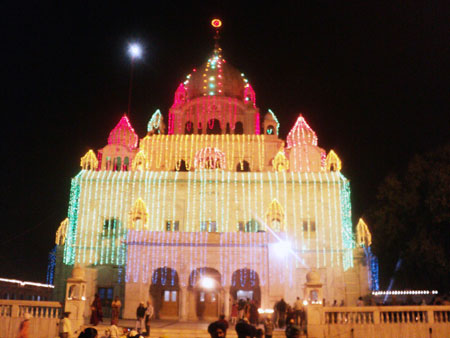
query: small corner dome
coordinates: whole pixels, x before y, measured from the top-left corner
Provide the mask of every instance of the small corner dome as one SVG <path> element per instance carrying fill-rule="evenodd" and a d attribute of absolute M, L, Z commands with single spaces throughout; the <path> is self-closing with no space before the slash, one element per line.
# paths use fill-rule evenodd
<path fill-rule="evenodd" d="M 297 120 L 294 126 L 290 131 L 287 137 L 287 142 L 288 148 L 298 145 L 309 145 L 318 146 L 318 139 L 316 134 L 313 129 L 309 126 L 304 117 L 300 115 Z"/>
<path fill-rule="evenodd" d="M 235 98 L 242 100 L 246 99 L 246 88 L 250 87 L 247 80 L 242 73 L 223 59 L 219 51 L 216 50 L 206 63 L 192 71 L 192 73 L 187 76 L 183 84 L 186 92 L 186 100 L 191 100 L 198 97 L 209 96 L 221 96 Z"/>
<path fill-rule="evenodd" d="M 80 279 L 84 279 L 85 277 L 85 271 L 82 267 L 78 266 L 75 266 L 72 271 L 72 278 Z"/>
<path fill-rule="evenodd" d="M 320 284 L 320 277 L 319 273 L 315 270 L 311 270 L 311 271 L 307 273 L 306 278 L 307 283 L 312 284 Z"/>
<path fill-rule="evenodd" d="M 117 144 L 121 145 L 126 146 L 131 149 L 136 148 L 138 143 L 138 136 L 134 130 L 127 116 L 125 114 L 119 122 L 115 127 L 110 133 L 108 139 L 108 144 Z"/>

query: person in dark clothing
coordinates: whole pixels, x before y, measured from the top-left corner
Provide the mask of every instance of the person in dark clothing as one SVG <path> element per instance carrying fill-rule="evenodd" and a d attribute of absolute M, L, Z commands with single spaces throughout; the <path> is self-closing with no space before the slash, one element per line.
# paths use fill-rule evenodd
<path fill-rule="evenodd" d="M 95 294 L 94 300 L 92 304 L 91 305 L 91 313 L 90 324 L 94 325 L 94 326 L 98 325 L 99 322 L 102 322 L 103 317 L 101 300 L 98 294 Z"/>
<path fill-rule="evenodd" d="M 253 338 L 255 337 L 257 332 L 256 328 L 252 325 L 249 324 L 247 319 L 245 318 L 240 320 L 239 320 L 235 327 L 236 332 L 238 336 L 238 338 L 245 338 L 249 337 Z"/>
<path fill-rule="evenodd" d="M 254 325 L 257 325 L 259 321 L 259 317 L 258 308 L 256 303 L 253 299 L 250 303 L 249 318 L 250 323 Z"/>
<path fill-rule="evenodd" d="M 208 326 L 208 333 L 210 334 L 211 338 L 225 338 L 226 336 L 226 331 L 228 327 L 228 325 L 223 322 L 222 322 L 219 320 L 212 323 Z"/>
<path fill-rule="evenodd" d="M 281 298 L 281 300 L 277 303 L 277 307 L 278 321 L 278 326 L 279 328 L 283 328 L 285 324 L 285 319 L 287 307 L 287 303 L 285 302 L 283 298 Z"/>
<path fill-rule="evenodd" d="M 229 325 L 228 321 L 225 318 L 225 314 L 224 316 L 223 314 L 219 316 L 219 320 L 217 322 L 222 324 L 225 328 L 225 334 L 227 329 L 228 329 Z"/>
<path fill-rule="evenodd" d="M 144 302 L 140 302 L 140 304 L 136 311 L 136 315 L 137 319 L 136 324 L 136 331 L 137 329 L 138 333 L 142 333 L 144 331 L 145 327 L 145 320 L 144 322 L 146 310 L 147 308 L 144 307 Z"/>
<path fill-rule="evenodd" d="M 78 337 L 79 338 L 96 338 L 98 337 L 98 333 L 96 329 L 92 328 L 86 328 L 83 332 L 82 331 Z"/>
<path fill-rule="evenodd" d="M 299 338 L 300 336 L 301 330 L 299 326 L 295 325 L 295 320 L 293 319 L 291 319 L 288 323 L 285 330 L 286 338 Z"/>

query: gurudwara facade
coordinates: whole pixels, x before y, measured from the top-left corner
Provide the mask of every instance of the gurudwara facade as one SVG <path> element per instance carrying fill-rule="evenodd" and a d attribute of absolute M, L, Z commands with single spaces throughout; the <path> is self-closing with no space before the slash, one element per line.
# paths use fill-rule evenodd
<path fill-rule="evenodd" d="M 371 266 L 359 245 L 368 239 L 367 227 L 360 229 L 357 242 L 352 229 L 349 180 L 341 174 L 341 163 L 336 153 L 319 148 L 317 136 L 301 114 L 284 142 L 278 135 L 279 121 L 272 111 L 262 114 L 257 105 L 254 91 L 246 77 L 223 59 L 221 50 L 217 45 L 208 61 L 193 71 L 176 90 L 173 104 L 166 119 L 158 110 L 150 118 L 147 135 L 139 138 L 125 114 L 109 135 L 106 146 L 95 153 L 92 149 L 81 160 L 82 171 L 72 179 L 68 216 L 57 231 L 55 286 L 57 300 L 64 300 L 66 280 L 74 266 L 84 267 L 88 281 L 86 293 L 86 314 L 94 294 L 99 292 L 107 316 L 111 300 L 117 296 L 123 301 L 122 318 L 134 318 L 139 301 L 152 300 L 158 317 L 191 320 L 216 317 L 222 313 L 229 314 L 232 301 L 242 297 L 254 299 L 264 308 L 271 308 L 281 297 L 291 303 L 297 296 L 304 297 L 305 276 L 312 268 L 319 273 L 323 286 L 323 297 L 329 302 L 335 299 L 351 305 L 373 286 Z"/>

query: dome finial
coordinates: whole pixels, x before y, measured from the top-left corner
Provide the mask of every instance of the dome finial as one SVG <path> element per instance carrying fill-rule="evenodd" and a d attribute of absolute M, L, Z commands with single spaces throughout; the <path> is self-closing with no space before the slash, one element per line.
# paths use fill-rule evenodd
<path fill-rule="evenodd" d="M 220 32 L 220 28 L 222 25 L 222 21 L 219 19 L 216 18 L 211 21 L 211 26 L 214 27 L 216 33 L 214 37 L 215 43 L 214 49 L 214 53 L 215 55 L 219 55 L 221 50 L 219 45 L 220 35 L 219 30 Z"/>

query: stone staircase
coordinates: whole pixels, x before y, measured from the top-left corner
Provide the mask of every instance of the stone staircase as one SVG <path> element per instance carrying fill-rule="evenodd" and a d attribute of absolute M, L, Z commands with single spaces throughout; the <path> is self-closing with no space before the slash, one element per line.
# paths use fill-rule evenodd
<path fill-rule="evenodd" d="M 197 326 L 195 323 L 183 323 L 179 322 L 174 324 L 160 327 L 152 327 L 151 330 L 150 338 L 210 338 L 206 328 L 206 324 L 199 323 Z M 105 332 L 109 327 L 108 325 L 99 325 L 95 327 L 98 332 L 98 338 L 102 338 L 106 337 Z M 234 327 L 230 327 L 227 332 L 226 338 L 238 338 Z M 272 337 L 275 338 L 285 338 L 284 330 L 280 330 L 276 329 Z M 87 327 L 91 327 L 88 325 L 84 325 L 80 331 Z M 80 332 L 74 333 L 74 337 L 78 337 L 79 333 Z M 124 327 L 129 327 L 128 325 L 124 325 Z M 307 337 L 302 335 L 301 338 Z M 187 326 L 187 328 L 183 328 L 183 326 Z"/>

